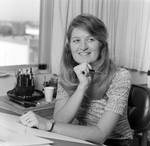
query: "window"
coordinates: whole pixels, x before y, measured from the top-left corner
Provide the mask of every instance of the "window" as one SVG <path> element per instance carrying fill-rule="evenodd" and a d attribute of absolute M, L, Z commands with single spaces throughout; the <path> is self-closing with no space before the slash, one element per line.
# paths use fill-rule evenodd
<path fill-rule="evenodd" d="M 0 0 L 0 67 L 14 66 L 19 65 L 37 65 L 38 63 L 39 42 L 39 30 L 40 10 L 40 0 Z"/>

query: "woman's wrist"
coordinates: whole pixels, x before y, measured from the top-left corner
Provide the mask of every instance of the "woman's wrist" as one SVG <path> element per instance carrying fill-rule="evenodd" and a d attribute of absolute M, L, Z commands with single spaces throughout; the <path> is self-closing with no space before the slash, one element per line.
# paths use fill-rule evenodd
<path fill-rule="evenodd" d="M 51 125 L 47 127 L 49 127 L 47 131 L 50 132 L 53 130 L 55 123 L 55 122 L 52 118 L 49 122 L 50 124 Z"/>
<path fill-rule="evenodd" d="M 87 86 L 79 84 L 77 88 L 77 89 L 85 92 L 87 88 Z"/>

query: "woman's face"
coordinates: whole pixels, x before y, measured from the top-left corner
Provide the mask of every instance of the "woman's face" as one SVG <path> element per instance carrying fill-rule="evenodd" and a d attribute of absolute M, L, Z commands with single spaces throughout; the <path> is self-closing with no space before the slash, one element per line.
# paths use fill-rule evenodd
<path fill-rule="evenodd" d="M 72 33 L 70 44 L 70 48 L 71 48 L 72 55 L 75 61 L 80 64 L 84 62 L 86 62 L 90 64 L 91 63 L 95 62 L 98 58 L 100 51 L 100 44 L 101 46 L 100 42 L 93 37 L 86 31 L 82 29 L 75 28 Z"/>

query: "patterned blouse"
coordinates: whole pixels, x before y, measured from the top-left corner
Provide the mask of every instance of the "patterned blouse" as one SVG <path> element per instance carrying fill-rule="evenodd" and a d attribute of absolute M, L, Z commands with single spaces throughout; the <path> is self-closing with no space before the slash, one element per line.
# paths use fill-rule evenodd
<path fill-rule="evenodd" d="M 127 115 L 127 111 L 128 97 L 131 85 L 131 78 L 130 74 L 126 69 L 122 68 L 121 68 L 117 70 L 110 86 L 104 97 L 98 100 L 93 100 L 90 102 L 88 102 L 88 98 L 85 94 L 85 96 L 76 116 L 76 117 L 79 121 L 79 124 L 82 125 L 96 125 L 100 119 L 102 115 L 105 111 L 110 111 L 118 114 L 121 115 L 119 121 L 111 134 L 110 133 L 109 139 L 132 139 L 132 131 L 128 122 Z M 58 86 L 58 87 L 56 100 L 65 99 L 69 99 L 69 96 L 66 91 L 65 91 L 61 85 Z"/>

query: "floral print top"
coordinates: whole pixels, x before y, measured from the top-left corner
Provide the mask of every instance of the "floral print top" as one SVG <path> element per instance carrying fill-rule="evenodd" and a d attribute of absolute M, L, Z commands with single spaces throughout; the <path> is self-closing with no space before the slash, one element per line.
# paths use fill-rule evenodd
<path fill-rule="evenodd" d="M 78 120 L 80 125 L 96 125 L 100 119 L 102 115 L 105 111 L 108 111 L 116 113 L 120 115 L 121 115 L 119 121 L 113 131 L 110 135 L 109 138 L 112 139 L 132 139 L 132 131 L 128 122 L 127 114 L 128 100 L 129 93 L 131 85 L 131 76 L 129 72 L 126 69 L 122 68 L 121 68 L 116 71 L 116 72 L 111 84 L 104 97 L 98 100 L 95 100 L 89 101 L 88 98 L 89 100 L 88 96 L 85 95 L 85 96 L 79 109 L 77 113 L 76 117 Z M 59 85 L 57 91 L 57 95 L 56 100 L 67 99 L 69 99 L 69 96 L 66 91 L 65 91 L 61 85 Z"/>

